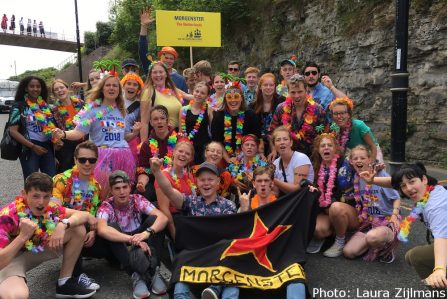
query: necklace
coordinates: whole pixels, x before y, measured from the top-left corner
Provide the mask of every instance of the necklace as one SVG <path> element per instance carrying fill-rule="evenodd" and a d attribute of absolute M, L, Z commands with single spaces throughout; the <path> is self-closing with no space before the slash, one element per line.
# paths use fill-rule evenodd
<path fill-rule="evenodd" d="M 182 108 L 181 122 L 180 126 L 183 136 L 187 136 L 187 138 L 191 141 L 192 141 L 199 130 L 202 122 L 204 118 L 205 113 L 207 109 L 207 105 L 204 101 L 201 106 L 201 109 L 194 126 L 192 130 L 188 133 L 186 127 L 186 122 L 187 110 L 191 110 L 193 102 L 188 105 Z"/>
<path fill-rule="evenodd" d="M 66 188 L 67 192 L 70 192 L 70 194 L 66 194 L 66 197 L 71 199 L 70 201 L 69 208 L 85 211 L 95 216 L 99 203 L 99 191 L 95 180 L 93 174 L 90 175 L 88 183 L 88 187 L 87 192 L 83 198 L 80 186 L 79 171 L 76 165 L 70 170 L 65 171 L 63 175 L 67 178 L 67 182 L 66 186 L 72 188 Z"/>
<path fill-rule="evenodd" d="M 57 224 L 61 219 L 65 218 L 65 210 L 60 206 L 52 202 L 49 203 L 45 210 L 45 214 L 41 216 L 37 217 L 33 215 L 31 210 L 25 202 L 23 196 L 17 196 L 15 204 L 16 204 L 17 215 L 19 216 L 19 219 L 23 219 L 27 218 L 36 223 L 38 227 L 35 232 L 31 239 L 25 242 L 25 248 L 29 251 L 36 253 L 43 252 L 44 248 L 47 243 L 49 238 L 55 230 Z"/>
<path fill-rule="evenodd" d="M 175 146 L 177 142 L 177 134 L 174 129 L 169 136 L 168 138 L 167 145 L 167 152 L 165 156 L 163 158 L 163 168 L 166 168 L 171 165 L 172 161 L 173 151 Z M 159 153 L 158 143 L 157 139 L 153 138 L 153 137 L 149 139 L 149 145 L 152 157 L 157 157 Z"/>
<path fill-rule="evenodd" d="M 341 134 L 337 134 L 337 141 L 343 153 L 345 150 L 346 144 L 349 139 L 350 132 L 352 124 L 350 120 L 347 124 L 347 126 L 342 130 Z"/>
<path fill-rule="evenodd" d="M 231 122 L 232 116 L 225 110 L 224 121 L 224 138 L 225 148 L 227 152 L 230 157 L 234 154 L 238 154 L 240 151 L 240 147 L 242 140 L 242 136 L 244 124 L 245 111 L 239 111 L 237 115 L 236 134 L 236 139 L 233 143 L 232 136 L 232 120 Z M 234 152 L 232 145 L 236 145 L 236 149 Z"/>
<path fill-rule="evenodd" d="M 56 128 L 56 127 L 53 121 L 53 115 L 49 107 L 45 101 L 40 96 L 37 98 L 37 102 L 32 102 L 28 97 L 28 95 L 25 95 L 25 100 L 31 111 L 35 117 L 45 136 L 54 143 L 57 139 L 52 138 L 52 130 Z"/>
<path fill-rule="evenodd" d="M 56 101 L 56 105 L 59 113 L 64 120 L 65 122 L 65 129 L 68 130 L 74 129 L 75 126 L 73 122 L 73 118 L 70 118 L 68 112 L 67 108 L 59 99 L 57 100 Z M 78 112 L 82 109 L 83 103 L 81 100 L 73 96 L 70 97 L 71 103 L 75 109 L 76 112 Z"/>
<path fill-rule="evenodd" d="M 359 185 L 360 180 L 359 176 L 355 173 L 354 184 L 354 196 L 356 204 L 355 207 L 356 208 L 359 221 L 362 222 L 366 221 L 368 218 L 368 208 L 370 205 L 370 185 L 367 184 L 364 191 L 362 196 Z"/>
<path fill-rule="evenodd" d="M 186 176 L 186 182 L 188 185 L 193 195 L 196 195 L 196 190 L 197 188 L 193 181 L 190 178 L 190 176 L 186 169 L 183 169 L 183 171 L 182 178 Z M 175 172 L 173 166 L 170 171 L 170 174 L 174 182 L 174 186 L 173 187 L 177 190 L 181 192 L 181 188 L 180 179 Z"/>
<path fill-rule="evenodd" d="M 110 112 L 114 109 L 116 108 L 116 104 L 110 105 L 108 105 L 101 110 L 98 111 L 93 115 L 89 118 L 85 119 L 85 115 L 94 108 L 101 107 L 102 103 L 102 99 L 96 99 L 96 100 L 89 104 L 85 105 L 83 109 L 79 111 L 79 112 L 73 119 L 73 123 L 76 125 L 84 126 L 85 127 L 89 126 L 94 122 L 100 120 L 102 120 L 105 115 Z"/>
<path fill-rule="evenodd" d="M 261 160 L 260 156 L 258 155 L 257 155 L 252 158 L 247 162 L 244 161 L 244 154 L 242 153 L 236 157 L 236 159 L 235 163 L 231 164 L 226 168 L 230 172 L 231 176 L 236 178 L 237 180 L 242 181 L 243 179 L 243 175 L 247 172 L 252 172 L 259 166 L 263 166 L 267 165 L 267 163 Z"/>
<path fill-rule="evenodd" d="M 333 189 L 335 185 L 335 181 L 337 174 L 337 161 L 340 155 L 335 155 L 331 161 L 329 169 L 329 176 L 328 180 L 326 184 L 326 192 L 324 189 L 324 183 L 326 175 L 325 168 L 322 162 L 318 174 L 318 182 L 317 180 L 318 187 L 321 193 L 319 200 L 320 207 L 326 208 L 331 204 L 332 200 L 332 195 Z"/>
<path fill-rule="evenodd" d="M 306 99 L 307 101 L 305 111 L 303 117 L 302 115 L 303 121 L 300 129 L 296 134 L 291 128 L 293 121 L 292 110 L 293 102 L 292 98 L 288 97 L 286 99 L 283 106 L 283 112 L 281 117 L 282 125 L 289 129 L 291 136 L 296 140 L 309 139 L 312 135 L 312 131 L 314 130 L 313 125 L 317 120 L 316 109 L 317 105 L 315 101 L 307 94 Z"/>
<path fill-rule="evenodd" d="M 430 193 L 434 188 L 436 186 L 433 186 L 427 185 L 426 190 L 421 200 L 418 201 L 410 212 L 408 216 L 404 218 L 400 225 L 400 231 L 398 237 L 398 239 L 402 242 L 408 242 L 408 238 L 410 231 L 411 226 L 413 222 L 419 219 L 429 199 Z"/>
<path fill-rule="evenodd" d="M 181 103 L 183 103 L 183 99 L 181 95 L 182 94 L 180 94 L 169 88 L 166 88 L 156 87 L 157 91 L 167 96 L 173 96 L 177 98 L 180 102 Z"/>

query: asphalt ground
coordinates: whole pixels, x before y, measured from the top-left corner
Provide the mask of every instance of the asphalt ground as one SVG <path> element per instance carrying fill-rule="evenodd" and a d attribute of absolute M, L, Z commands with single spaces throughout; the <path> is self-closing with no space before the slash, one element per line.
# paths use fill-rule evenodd
<path fill-rule="evenodd" d="M 426 244 L 426 230 L 422 223 L 418 222 L 414 225 L 408 244 L 400 244 L 397 249 L 395 261 L 391 264 L 386 264 L 378 262 L 366 262 L 361 259 L 353 260 L 348 260 L 343 257 L 333 258 L 326 258 L 321 253 L 309 255 L 305 268 L 307 274 L 309 290 L 317 298 L 431 298 L 417 295 L 417 290 L 426 290 L 417 275 L 405 262 L 404 258 L 405 252 L 414 246 Z M 93 298 L 132 298 L 131 280 L 124 272 L 110 266 L 105 260 L 86 260 L 84 264 L 85 271 L 101 285 L 101 289 Z M 46 263 L 30 271 L 27 275 L 28 284 L 30 288 L 30 298 L 36 299 L 45 298 L 54 298 L 56 282 L 61 261 L 55 260 Z M 0 159 L 0 206 L 11 202 L 23 187 L 22 173 L 19 161 L 8 161 Z M 447 178 L 447 171 L 429 168 L 429 172 L 436 177 L 443 179 Z M 7 114 L 0 114 L 0 132 L 3 132 L 4 125 L 7 120 Z M 402 202 L 404 206 L 410 207 L 411 203 L 405 198 Z M 163 270 L 163 276 L 169 276 L 167 272 Z M 404 215 L 408 214 L 408 210 L 403 209 Z M 331 245 L 329 240 L 325 246 Z M 153 295 L 151 298 L 160 298 Z"/>

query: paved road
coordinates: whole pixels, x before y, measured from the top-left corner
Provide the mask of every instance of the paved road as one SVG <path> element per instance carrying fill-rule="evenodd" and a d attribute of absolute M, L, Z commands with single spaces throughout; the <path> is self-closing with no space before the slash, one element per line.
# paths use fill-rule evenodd
<path fill-rule="evenodd" d="M 315 293 L 317 298 L 386 298 L 389 291 L 389 298 L 398 298 L 397 292 L 399 288 L 410 288 L 414 290 L 425 290 L 416 274 L 405 264 L 404 255 L 407 250 L 416 245 L 425 243 L 425 229 L 421 223 L 416 223 L 409 243 L 398 246 L 396 261 L 391 264 L 375 263 L 368 263 L 361 260 L 347 260 L 342 257 L 332 259 L 326 258 L 321 254 L 309 255 L 305 267 L 308 277 L 310 290 Z M 99 260 L 85 261 L 85 270 L 101 284 L 102 288 L 94 298 L 131 298 L 131 283 L 129 278 L 122 272 L 109 266 L 106 262 Z M 45 264 L 31 271 L 28 276 L 28 280 L 31 290 L 31 298 L 36 299 L 53 297 L 55 293 L 55 282 L 57 278 L 60 261 L 56 260 Z M 6 161 L 0 159 L 0 204 L 2 205 L 12 200 L 22 188 L 22 176 L 19 161 Z M 4 113 L 0 118 L 0 132 L 3 132 L 4 124 L 8 118 Z M 437 171 L 436 175 L 447 177 L 447 172 Z M 412 296 L 406 296 L 400 298 L 423 298 Z M 405 204 L 409 206 L 409 202 L 404 200 Z M 365 290 L 369 295 L 363 294 Z"/>

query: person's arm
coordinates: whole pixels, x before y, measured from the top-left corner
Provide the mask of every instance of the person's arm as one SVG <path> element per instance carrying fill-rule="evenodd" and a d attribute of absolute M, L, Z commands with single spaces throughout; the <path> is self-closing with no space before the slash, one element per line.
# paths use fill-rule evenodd
<path fill-rule="evenodd" d="M 340 98 L 347 97 L 347 95 L 343 92 L 335 87 L 330 77 L 328 76 L 323 76 L 321 79 L 322 83 L 332 92 L 335 97 L 336 98 Z"/>
<path fill-rule="evenodd" d="M 128 243 L 130 244 L 132 237 L 132 236 L 122 233 L 107 224 L 107 220 L 103 219 L 98 219 L 98 227 L 97 232 L 99 236 L 107 240 L 114 242 Z"/>
<path fill-rule="evenodd" d="M 141 122 L 140 137 L 141 143 L 147 141 L 149 134 L 150 108 L 151 110 L 151 99 L 152 95 L 149 95 L 148 89 L 144 89 L 142 94 L 140 106 L 140 114 Z M 154 89 L 153 92 L 155 92 Z"/>
<path fill-rule="evenodd" d="M 187 109 L 184 106 L 179 109 L 178 122 L 178 133 L 182 135 L 185 135 L 186 138 L 186 132 L 182 131 L 182 113 L 184 109 Z M 186 123 L 186 118 L 185 121 Z"/>
<path fill-rule="evenodd" d="M 125 134 L 125 140 L 128 141 L 129 141 L 136 137 L 140 134 L 140 129 L 141 131 L 142 126 L 141 122 L 135 122 L 133 126 L 131 131 Z"/>
<path fill-rule="evenodd" d="M 63 205 L 64 199 L 65 188 L 65 184 L 62 178 L 62 174 L 57 174 L 53 179 L 53 185 L 52 196 L 52 200 L 60 205 Z"/>
<path fill-rule="evenodd" d="M 29 219 L 25 218 L 20 220 L 19 229 L 19 235 L 12 240 L 8 245 L 0 250 L 0 270 L 6 267 L 14 258 L 17 254 L 24 246 L 26 241 L 27 241 L 33 236 L 35 231 L 38 225 Z"/>
<path fill-rule="evenodd" d="M 363 135 L 363 139 L 365 142 L 369 147 L 371 151 L 371 160 L 374 161 L 376 160 L 377 156 L 377 147 L 372 138 L 370 134 L 368 133 Z"/>
<path fill-rule="evenodd" d="M 285 182 L 276 178 L 274 179 L 274 183 L 282 192 L 286 193 L 293 192 L 300 189 L 300 183 L 302 179 L 306 179 L 309 172 L 310 166 L 311 165 L 302 165 L 295 168 L 294 169 L 294 181 L 293 183 L 289 182 Z"/>
<path fill-rule="evenodd" d="M 181 209 L 183 205 L 183 194 L 178 191 L 179 190 L 174 189 L 166 176 L 160 171 L 161 162 L 159 158 L 150 158 L 151 169 L 153 174 L 155 178 L 158 183 L 160 188 L 167 197 L 177 209 Z"/>
<path fill-rule="evenodd" d="M 138 44 L 139 52 L 139 58 L 142 65 L 144 74 L 147 75 L 150 62 L 147 58 L 148 50 L 148 41 L 147 37 L 148 29 L 149 25 L 154 21 L 151 17 L 151 7 L 146 7 L 141 11 L 140 16 L 140 31 Z"/>
<path fill-rule="evenodd" d="M 168 222 L 168 226 L 169 234 L 170 232 L 172 238 L 175 239 L 175 227 L 172 215 L 169 209 L 169 200 L 167 197 L 160 188 L 155 188 L 157 199 L 159 209 L 163 212 L 163 214 L 167 216 Z"/>
<path fill-rule="evenodd" d="M 367 171 L 363 171 L 359 173 L 359 176 L 363 179 L 369 184 L 373 184 L 381 187 L 388 188 L 392 188 L 391 181 L 391 177 L 376 177 L 377 172 L 376 170 L 371 168 L 371 169 Z"/>
<path fill-rule="evenodd" d="M 425 280 L 425 281 L 429 286 L 440 289 L 445 289 L 447 286 L 446 272 L 447 260 L 447 238 L 434 238 L 434 259 L 435 261 L 433 271 Z"/>

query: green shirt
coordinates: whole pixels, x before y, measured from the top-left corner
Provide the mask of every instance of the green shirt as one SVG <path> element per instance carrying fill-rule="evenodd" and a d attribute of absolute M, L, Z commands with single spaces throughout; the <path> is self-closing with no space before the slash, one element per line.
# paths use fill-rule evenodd
<path fill-rule="evenodd" d="M 346 144 L 346 148 L 352 149 L 353 148 L 358 145 L 363 145 L 368 146 L 364 139 L 364 134 L 369 134 L 371 137 L 374 143 L 377 144 L 377 141 L 373 135 L 369 127 L 362 121 L 357 119 L 353 119 L 352 122 L 349 138 L 348 142 Z"/>

